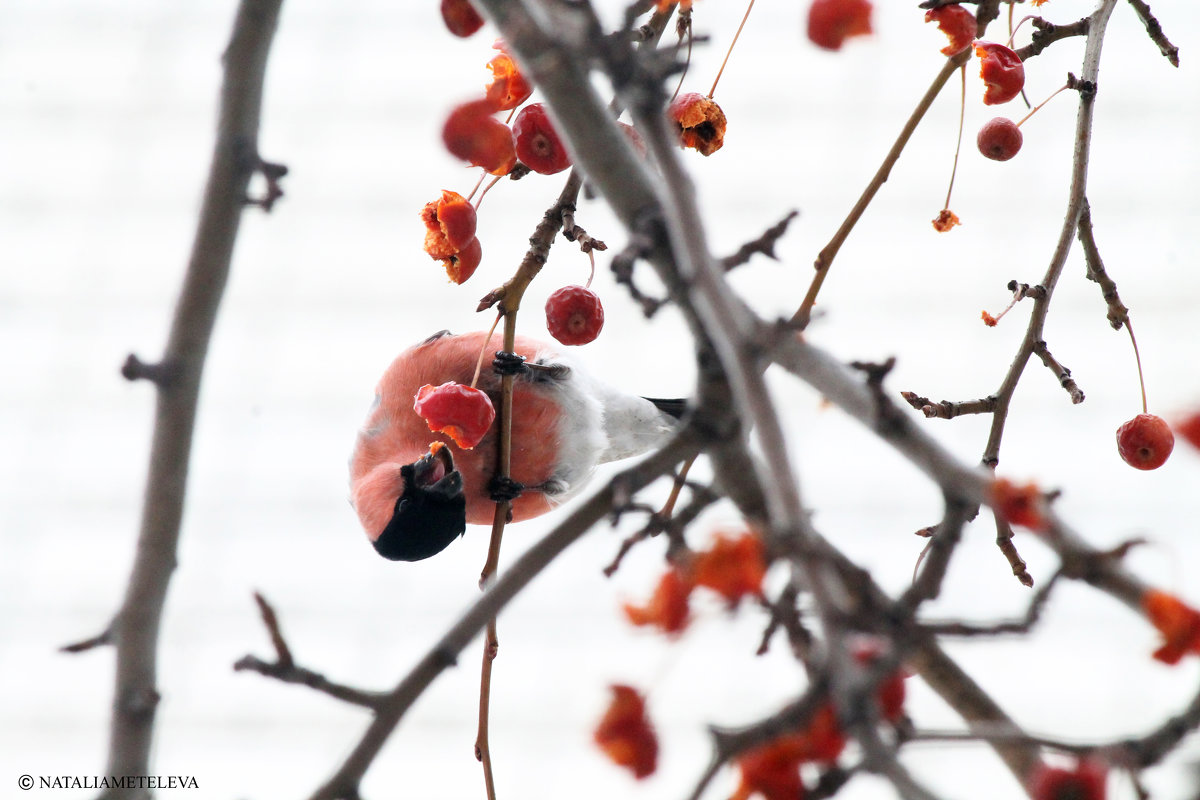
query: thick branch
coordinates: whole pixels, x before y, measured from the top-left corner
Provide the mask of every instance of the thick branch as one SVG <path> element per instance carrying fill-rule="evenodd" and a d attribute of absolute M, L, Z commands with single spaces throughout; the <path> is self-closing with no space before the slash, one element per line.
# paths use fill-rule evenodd
<path fill-rule="evenodd" d="M 149 763 L 158 693 L 156 685 L 156 653 L 163 607 L 176 555 L 192 438 L 203 365 L 225 283 L 251 175 L 258 168 L 257 141 L 266 63 L 282 0 L 243 0 L 239 6 L 229 46 L 225 53 L 218 130 L 196 236 L 161 365 L 170 371 L 171 380 L 156 380 L 157 400 L 149 469 L 136 554 L 123 603 L 113 625 L 113 640 L 117 651 L 112 719 L 106 775 L 151 775 Z M 145 798 L 146 790 L 110 789 L 103 798 Z"/>

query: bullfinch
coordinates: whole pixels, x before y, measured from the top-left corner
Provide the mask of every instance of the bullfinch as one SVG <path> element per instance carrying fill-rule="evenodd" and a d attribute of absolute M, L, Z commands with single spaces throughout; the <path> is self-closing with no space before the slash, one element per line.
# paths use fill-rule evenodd
<path fill-rule="evenodd" d="M 502 353 L 503 337 L 477 332 L 455 335 L 443 331 L 400 354 L 384 372 L 365 423 L 358 435 L 350 463 L 351 502 L 376 552 L 390 560 L 417 561 L 436 554 L 465 532 L 465 524 L 492 524 L 497 497 L 512 498 L 512 522 L 539 516 L 580 491 L 597 465 L 647 452 L 668 438 L 686 407 L 683 400 L 650 399 L 623 393 L 593 379 L 550 344 L 517 336 L 514 356 Z M 414 410 L 414 398 L 421 387 L 449 382 L 470 385 L 486 341 L 488 353 L 497 353 L 496 361 L 485 363 L 477 384 L 498 408 L 503 371 L 515 374 L 509 482 L 496 481 L 498 425 L 494 423 L 476 447 L 464 450 L 445 435 L 431 432 L 425 420 Z"/>

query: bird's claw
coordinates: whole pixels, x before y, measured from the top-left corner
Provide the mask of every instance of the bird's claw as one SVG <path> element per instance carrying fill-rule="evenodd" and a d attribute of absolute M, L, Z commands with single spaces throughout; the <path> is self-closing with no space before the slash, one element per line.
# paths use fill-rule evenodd
<path fill-rule="evenodd" d="M 520 497 L 526 488 L 523 484 L 508 477 L 494 476 L 489 484 L 489 497 L 494 502 L 499 502 L 512 501 Z"/>
<path fill-rule="evenodd" d="M 503 376 L 516 376 L 526 374 L 529 370 L 525 357 L 512 352 L 502 351 L 496 351 L 492 365 L 493 369 L 496 374 Z"/>

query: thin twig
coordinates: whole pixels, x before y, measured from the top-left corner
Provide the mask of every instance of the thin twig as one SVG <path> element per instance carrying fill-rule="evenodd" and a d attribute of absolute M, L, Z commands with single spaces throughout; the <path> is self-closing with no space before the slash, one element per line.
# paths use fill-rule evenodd
<path fill-rule="evenodd" d="M 774 250 L 775 245 L 784 234 L 792 220 L 800 214 L 797 210 L 792 210 L 777 223 L 769 228 L 758 238 L 745 243 L 734 253 L 721 259 L 721 266 L 725 271 L 729 271 L 748 262 L 753 255 L 762 254 L 774 260 L 779 260 Z"/>
<path fill-rule="evenodd" d="M 1159 47 L 1160 51 L 1174 67 L 1179 67 L 1178 48 L 1168 40 L 1158 20 L 1154 17 L 1148 4 L 1142 0 L 1129 0 L 1129 2 L 1145 26 L 1148 34 L 1154 43 Z"/>

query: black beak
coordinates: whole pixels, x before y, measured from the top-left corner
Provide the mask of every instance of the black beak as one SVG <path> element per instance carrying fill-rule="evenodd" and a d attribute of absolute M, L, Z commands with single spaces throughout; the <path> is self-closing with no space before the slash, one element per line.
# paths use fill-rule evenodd
<path fill-rule="evenodd" d="M 453 458 L 449 448 L 436 442 L 429 452 L 412 464 L 415 483 L 423 489 L 436 495 L 449 499 L 461 494 L 463 487 L 462 475 L 455 468 Z"/>

